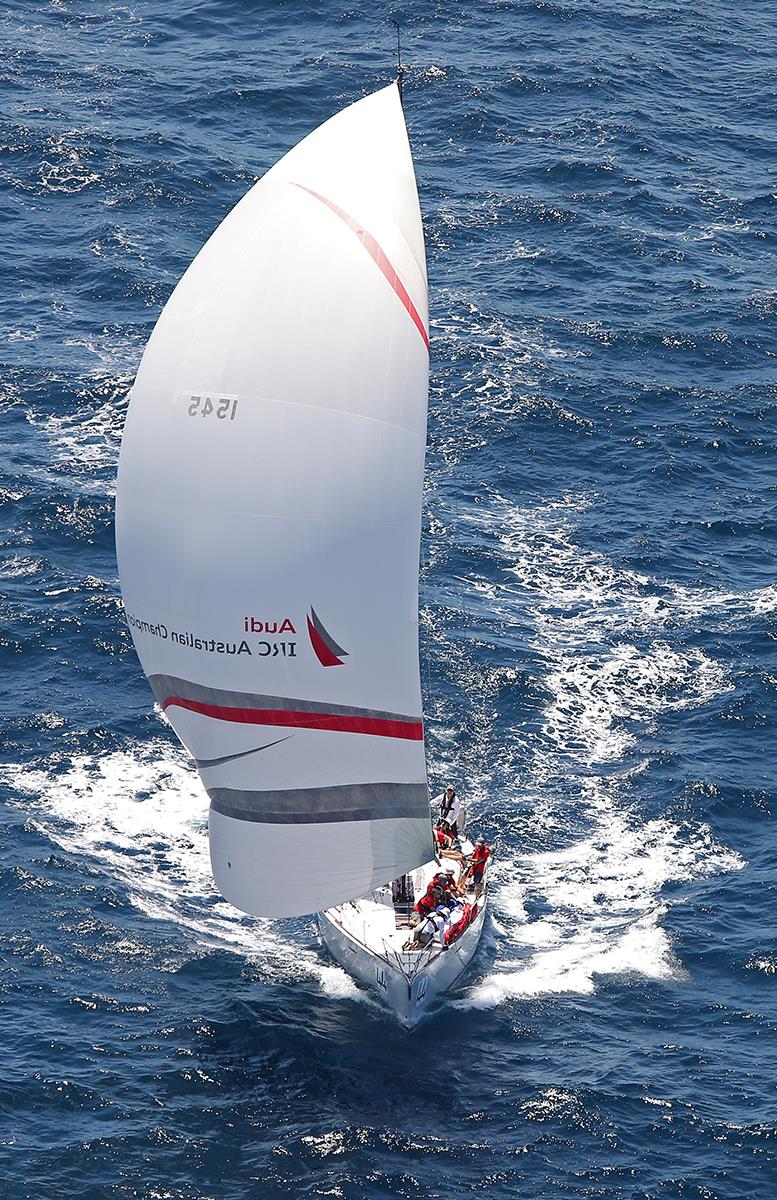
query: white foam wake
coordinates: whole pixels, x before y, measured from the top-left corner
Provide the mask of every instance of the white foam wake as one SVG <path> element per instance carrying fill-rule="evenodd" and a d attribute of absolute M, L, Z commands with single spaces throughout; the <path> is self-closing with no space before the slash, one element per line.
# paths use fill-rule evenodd
<path fill-rule="evenodd" d="M 540 509 L 522 510 L 496 495 L 491 505 L 459 519 L 480 524 L 484 548 L 503 568 L 503 584 L 474 581 L 503 627 L 531 620 L 542 683 L 550 695 L 528 753 L 510 742 L 499 748 L 502 763 L 521 762 L 520 792 L 531 793 L 535 820 L 561 848 L 520 856 L 499 869 L 492 893 L 497 935 L 496 965 L 488 978 L 471 986 L 463 1003 L 482 1006 L 513 996 L 593 990 L 596 977 L 624 973 L 664 979 L 681 970 L 663 926 L 668 886 L 743 866 L 739 856 L 717 843 L 705 825 L 643 819 L 625 790 L 624 757 L 640 749 L 664 712 L 700 706 L 733 686 L 723 666 L 683 638 L 683 628 L 702 612 L 728 623 L 777 608 L 777 588 L 739 594 L 690 589 L 615 568 L 605 557 L 575 545 L 575 521 L 589 500 L 571 496 Z M 282 980 L 314 976 L 331 995 L 364 996 L 339 967 L 325 965 L 312 946 L 311 930 L 243 916 L 219 897 L 211 877 L 207 839 L 207 801 L 198 777 L 183 753 L 161 739 L 97 757 L 80 756 L 50 769 L 2 767 L 0 777 L 51 839 L 72 852 L 89 856 L 123 885 L 133 904 L 150 918 L 173 922 L 198 944 L 225 947 L 252 957 Z M 93 415 L 95 455 L 112 454 L 112 428 L 101 408 Z M 50 421 L 46 431 L 64 446 L 80 432 Z M 480 788 L 485 807 L 490 782 L 483 778 Z"/>
<path fill-rule="evenodd" d="M 28 812 L 32 821 L 48 838 L 68 852 L 87 857 L 121 886 L 134 906 L 151 919 L 173 923 L 197 946 L 232 950 L 255 959 L 259 968 L 281 981 L 313 976 L 331 996 L 362 997 L 359 991 L 341 968 L 324 963 L 314 946 L 313 931 L 309 922 L 291 924 L 249 917 L 228 904 L 215 889 L 210 868 L 207 828 L 207 797 L 198 776 L 183 751 L 160 739 L 99 756 L 78 755 L 55 769 L 37 769 L 13 765 L 0 768 L 0 782 L 11 791 L 12 803 Z"/>
<path fill-rule="evenodd" d="M 620 809 L 600 793 L 591 799 L 595 814 L 589 835 L 560 850 L 525 856 L 501 871 L 492 892 L 494 910 L 501 930 L 495 971 L 470 989 L 464 1004 L 486 1008 L 508 998 L 568 992 L 591 993 L 597 977 L 617 975 L 667 979 L 683 973 L 662 922 L 669 904 L 664 894 L 665 887 L 740 868 L 745 864 L 737 854 L 718 843 L 707 825 L 689 823 L 682 826 L 660 819 L 644 822 Z"/>
<path fill-rule="evenodd" d="M 538 735 L 527 741 L 516 796 L 530 794 L 534 827 L 520 832 L 528 840 L 562 847 L 523 855 L 497 868 L 491 899 L 498 932 L 494 967 L 487 978 L 472 984 L 461 1003 L 466 1006 L 490 1006 L 508 998 L 568 992 L 590 993 L 598 977 L 617 975 L 667 979 L 682 971 L 664 927 L 669 887 L 744 866 L 742 858 L 716 840 L 707 824 L 644 818 L 638 799 L 638 778 L 648 759 L 627 769 L 624 760 L 646 747 L 664 712 L 695 708 L 734 688 L 726 670 L 685 636 L 698 614 L 727 623 L 771 609 L 777 597 L 773 589 L 736 594 L 684 587 L 614 567 L 605 557 L 575 544 L 575 523 L 590 500 L 571 496 L 540 509 L 521 510 L 495 495 L 493 508 L 465 519 L 483 524 L 484 542 L 498 529 L 496 552 L 505 573 L 504 587 L 487 583 L 489 608 L 503 625 L 530 621 L 542 684 L 549 694 Z M 488 796 L 487 780 L 478 789 Z"/>

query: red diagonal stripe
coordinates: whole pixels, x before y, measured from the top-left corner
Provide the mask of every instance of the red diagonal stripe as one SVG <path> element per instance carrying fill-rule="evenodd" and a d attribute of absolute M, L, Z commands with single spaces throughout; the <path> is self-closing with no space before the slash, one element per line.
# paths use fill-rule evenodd
<path fill-rule="evenodd" d="M 173 696 L 166 698 L 162 704 L 163 710 L 175 706 L 216 719 L 236 723 L 314 729 L 363 734 L 412 740 L 423 740 L 423 723 L 376 718 L 360 717 L 286 710 L 235 708 Z"/>
<path fill-rule="evenodd" d="M 417 328 L 426 346 L 429 350 L 429 337 L 423 322 L 397 272 L 375 238 L 344 210 L 330 200 L 311 189 L 300 184 L 294 184 L 321 202 L 340 218 L 360 240 L 406 309 Z"/>

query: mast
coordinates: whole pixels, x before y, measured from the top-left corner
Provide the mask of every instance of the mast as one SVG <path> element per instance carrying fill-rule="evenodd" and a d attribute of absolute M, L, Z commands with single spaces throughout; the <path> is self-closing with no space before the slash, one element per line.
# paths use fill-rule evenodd
<path fill-rule="evenodd" d="M 396 36 L 397 42 L 396 46 L 397 52 L 397 85 L 400 102 L 403 103 L 403 80 L 404 70 L 401 59 L 401 27 L 399 21 L 392 21 L 396 28 Z"/>

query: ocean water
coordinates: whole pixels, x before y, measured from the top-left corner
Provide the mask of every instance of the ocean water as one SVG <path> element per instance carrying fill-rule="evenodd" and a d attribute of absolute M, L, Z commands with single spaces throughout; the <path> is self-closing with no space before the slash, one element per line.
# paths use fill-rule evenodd
<path fill-rule="evenodd" d="M 774 118 L 777 71 L 772 8 L 755 0 L 515 0 L 376 6 L 224 0 L 43 0 L 3 7 L 1 413 L 0 979 L 0 1197 L 159 1200 L 431 1197 L 771 1200 L 777 1193 L 777 751 L 777 460 Z M 219 899 L 208 871 L 205 800 L 192 766 L 154 709 L 121 614 L 113 542 L 113 487 L 127 392 L 159 308 L 200 245 L 258 175 L 323 118 L 392 77 L 393 17 L 404 22 L 405 102 L 428 238 L 433 366 L 422 578 L 422 661 L 431 783 L 455 778 L 498 854 L 491 921 L 471 976 L 412 1036 L 321 952 L 312 921 L 250 921 Z"/>

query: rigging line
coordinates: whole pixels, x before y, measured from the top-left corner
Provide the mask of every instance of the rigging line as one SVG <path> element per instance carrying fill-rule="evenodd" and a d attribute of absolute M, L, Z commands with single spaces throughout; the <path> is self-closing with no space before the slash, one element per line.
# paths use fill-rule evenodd
<path fill-rule="evenodd" d="M 399 21 L 395 20 L 391 23 L 395 24 L 397 41 L 397 81 L 400 103 L 403 99 L 403 76 L 404 72 L 401 60 L 401 26 Z"/>

